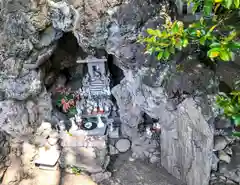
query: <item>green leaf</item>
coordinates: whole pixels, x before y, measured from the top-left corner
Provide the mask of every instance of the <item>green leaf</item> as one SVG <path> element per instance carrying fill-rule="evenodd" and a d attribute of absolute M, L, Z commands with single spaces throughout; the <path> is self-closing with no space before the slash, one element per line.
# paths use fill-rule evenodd
<path fill-rule="evenodd" d="M 199 39 L 199 41 L 201 45 L 205 45 L 206 37 L 204 35 L 203 37 Z"/>
<path fill-rule="evenodd" d="M 233 61 L 235 60 L 235 53 L 234 52 L 230 52 L 230 60 Z"/>
<path fill-rule="evenodd" d="M 174 47 L 170 47 L 169 50 L 170 53 L 175 54 L 175 48 Z"/>
<path fill-rule="evenodd" d="M 186 47 L 187 46 L 189 42 L 188 43 L 188 39 L 185 38 L 183 41 L 183 47 Z"/>
<path fill-rule="evenodd" d="M 233 134 L 231 135 L 235 136 L 240 137 L 240 132 L 233 132 Z"/>
<path fill-rule="evenodd" d="M 220 58 L 224 61 L 230 61 L 230 53 L 229 52 L 225 50 L 221 50 L 220 54 Z"/>
<path fill-rule="evenodd" d="M 210 47 L 211 48 L 219 48 L 221 46 L 220 43 L 217 43 L 215 42 L 211 44 Z"/>
<path fill-rule="evenodd" d="M 163 51 L 160 51 L 157 56 L 157 60 L 161 60 L 163 56 Z"/>
<path fill-rule="evenodd" d="M 220 48 L 213 48 L 209 50 L 207 54 L 209 56 L 207 57 L 214 58 L 215 58 L 219 56 L 220 52 Z"/>
<path fill-rule="evenodd" d="M 155 50 L 156 52 L 161 51 L 163 50 L 159 47 L 156 47 Z"/>
<path fill-rule="evenodd" d="M 66 131 L 69 136 L 74 136 L 68 131 Z"/>
<path fill-rule="evenodd" d="M 239 8 L 240 2 L 240 0 L 234 0 L 235 7 L 238 8 Z"/>
<path fill-rule="evenodd" d="M 211 14 L 212 10 L 213 4 L 211 0 L 205 0 L 204 9 L 204 14 L 205 16 L 209 16 Z"/>
<path fill-rule="evenodd" d="M 156 30 L 154 30 L 150 28 L 148 28 L 147 31 L 148 34 L 151 35 L 156 35 L 157 34 Z"/>
<path fill-rule="evenodd" d="M 163 54 L 163 58 L 166 60 L 169 59 L 170 54 L 168 50 L 166 49 Z"/>
<path fill-rule="evenodd" d="M 202 17 L 201 16 L 200 21 L 201 25 L 205 24 L 204 23 L 204 18 Z"/>
<path fill-rule="evenodd" d="M 179 30 L 179 28 L 176 20 L 173 24 L 172 29 L 173 34 L 177 33 Z"/>
<path fill-rule="evenodd" d="M 233 2 L 233 0 L 225 0 L 225 4 L 227 9 L 231 9 L 230 8 Z"/>
<path fill-rule="evenodd" d="M 227 42 L 232 40 L 236 37 L 237 33 L 235 30 L 231 31 L 230 34 L 223 40 Z"/>
<path fill-rule="evenodd" d="M 199 2 L 195 2 L 193 7 L 192 10 L 194 14 L 200 5 L 200 2 L 198 1 Z"/>
<path fill-rule="evenodd" d="M 229 47 L 232 49 L 240 49 L 240 42 L 234 42 L 230 44 L 229 43 Z"/>

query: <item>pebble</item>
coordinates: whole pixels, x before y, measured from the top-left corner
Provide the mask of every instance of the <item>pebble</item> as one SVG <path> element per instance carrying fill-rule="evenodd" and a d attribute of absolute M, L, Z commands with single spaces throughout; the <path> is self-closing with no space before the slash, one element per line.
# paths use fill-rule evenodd
<path fill-rule="evenodd" d="M 225 148 L 224 151 L 225 152 L 229 155 L 232 155 L 233 153 L 231 147 L 229 147 L 229 146 Z"/>
<path fill-rule="evenodd" d="M 39 128 L 41 131 L 42 129 L 45 130 L 50 129 L 51 131 L 51 123 L 47 122 L 42 122 L 41 126 Z"/>
<path fill-rule="evenodd" d="M 227 163 L 230 163 L 231 159 L 231 157 L 223 151 L 219 151 L 219 159 Z"/>
<path fill-rule="evenodd" d="M 92 174 L 91 177 L 93 180 L 93 181 L 98 183 L 104 181 L 102 180 L 108 179 L 112 176 L 111 172 L 99 172 L 101 173 Z"/>
<path fill-rule="evenodd" d="M 135 158 L 131 157 L 129 157 L 129 161 L 133 162 L 133 161 L 137 160 Z"/>
<path fill-rule="evenodd" d="M 223 150 L 227 145 L 228 143 L 226 139 L 224 138 L 226 137 L 220 136 L 215 136 L 214 139 L 214 150 L 219 151 L 219 150 Z"/>
<path fill-rule="evenodd" d="M 222 181 L 226 181 L 226 177 L 224 176 L 219 176 L 219 177 Z"/>
<path fill-rule="evenodd" d="M 143 152 L 146 157 L 150 157 L 150 153 L 147 151 L 143 151 Z"/>
<path fill-rule="evenodd" d="M 152 163 L 155 163 L 161 160 L 160 159 L 160 158 L 155 155 L 153 155 L 150 159 L 151 164 Z"/>

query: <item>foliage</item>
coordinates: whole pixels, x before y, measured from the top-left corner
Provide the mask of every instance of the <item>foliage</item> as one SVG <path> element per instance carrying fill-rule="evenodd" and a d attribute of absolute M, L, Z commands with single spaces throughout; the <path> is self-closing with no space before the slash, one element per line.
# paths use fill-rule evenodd
<path fill-rule="evenodd" d="M 82 170 L 80 168 L 73 166 L 72 168 L 71 166 L 72 173 L 77 174 L 75 175 L 80 175 L 80 174 Z"/>
<path fill-rule="evenodd" d="M 72 92 L 71 89 L 62 88 L 58 88 L 57 91 L 58 92 L 60 93 L 57 102 L 57 106 L 62 109 L 62 111 L 71 117 L 72 116 L 73 116 L 77 113 L 76 106 L 76 100 L 77 102 L 80 98 L 80 97 L 76 92 Z"/>
<path fill-rule="evenodd" d="M 234 123 L 236 128 L 240 128 L 240 91 L 236 90 L 233 91 L 228 95 L 224 93 L 220 93 L 217 97 L 217 98 L 216 102 L 219 107 L 223 109 L 223 112 L 226 117 L 234 120 Z M 240 132 L 234 132 L 233 134 L 237 136 L 240 136 Z M 239 83 L 235 84 L 238 86 Z"/>
<path fill-rule="evenodd" d="M 230 19 L 237 14 L 239 10 L 239 4 L 240 0 L 188 0 L 188 4 L 193 3 L 193 11 L 197 10 L 199 6 L 203 6 L 203 17 L 198 21 L 197 21 L 185 28 L 183 22 L 179 21 L 171 21 L 171 17 L 167 17 L 165 23 L 162 28 L 156 29 L 147 29 L 148 36 L 144 37 L 140 36 L 138 40 L 140 42 L 146 44 L 146 53 L 156 55 L 157 59 L 161 61 L 170 59 L 171 55 L 184 48 L 193 44 L 202 45 L 208 48 L 207 56 L 212 60 L 220 60 L 226 62 L 234 59 L 234 54 L 240 47 L 240 43 L 238 40 L 238 31 L 234 25 L 228 24 Z M 219 13 L 220 9 L 223 13 Z M 208 18 L 211 14 L 211 19 Z"/>

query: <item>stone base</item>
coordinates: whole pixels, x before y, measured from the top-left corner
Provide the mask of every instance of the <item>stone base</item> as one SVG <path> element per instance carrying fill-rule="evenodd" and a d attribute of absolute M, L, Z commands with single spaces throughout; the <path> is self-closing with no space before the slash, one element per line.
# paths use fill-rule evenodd
<path fill-rule="evenodd" d="M 120 136 L 120 128 L 116 127 L 118 128 L 114 128 L 113 131 L 109 131 L 108 136 L 110 137 L 108 138 L 114 139 L 118 139 Z"/>
<path fill-rule="evenodd" d="M 46 168 L 50 167 L 51 168 L 55 166 L 60 156 L 60 150 L 58 150 L 55 148 L 45 149 L 44 147 L 40 149 L 39 153 L 39 157 L 36 161 L 35 159 L 35 164 L 38 166 L 45 166 Z"/>

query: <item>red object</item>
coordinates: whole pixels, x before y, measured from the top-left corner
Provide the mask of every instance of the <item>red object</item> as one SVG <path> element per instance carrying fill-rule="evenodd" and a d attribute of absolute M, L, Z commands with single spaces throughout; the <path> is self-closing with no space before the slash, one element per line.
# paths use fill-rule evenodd
<path fill-rule="evenodd" d="M 104 110 L 98 110 L 99 115 L 100 114 L 104 114 Z"/>

